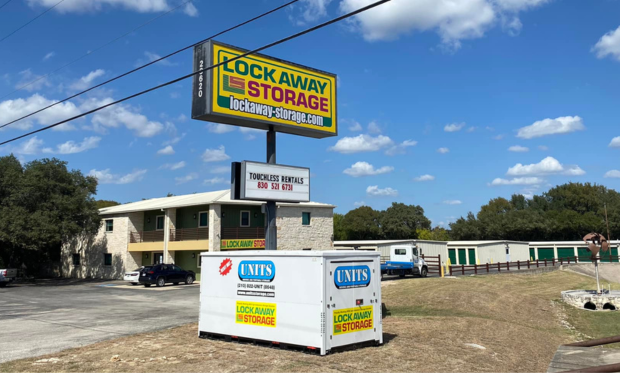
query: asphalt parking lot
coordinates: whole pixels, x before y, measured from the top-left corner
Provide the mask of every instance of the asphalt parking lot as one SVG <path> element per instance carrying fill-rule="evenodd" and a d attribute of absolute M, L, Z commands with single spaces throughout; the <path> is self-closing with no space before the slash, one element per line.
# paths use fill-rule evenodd
<path fill-rule="evenodd" d="M 0 290 L 0 328 L 2 336 L 0 340 L 0 363 L 11 360 L 42 355 L 122 336 L 172 327 L 198 320 L 199 296 L 199 285 L 171 285 L 161 288 L 126 285 L 120 282 L 54 281 L 49 283 L 34 285 L 13 285 Z"/>

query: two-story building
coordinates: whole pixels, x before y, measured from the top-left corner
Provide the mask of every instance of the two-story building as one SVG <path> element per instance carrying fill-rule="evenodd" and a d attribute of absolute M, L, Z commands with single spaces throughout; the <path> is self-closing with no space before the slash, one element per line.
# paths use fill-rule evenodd
<path fill-rule="evenodd" d="M 84 236 L 76 237 L 62 247 L 62 274 L 66 277 L 120 279 L 125 271 L 133 270 L 141 266 L 164 262 L 176 264 L 185 269 L 195 271 L 200 281 L 200 252 L 206 251 L 264 249 L 266 219 L 262 211 L 262 202 L 231 200 L 229 190 L 151 199 L 101 209 L 102 225 L 96 236 Z M 278 250 L 328 250 L 333 248 L 333 205 L 311 202 L 307 203 L 277 203 L 277 228 Z"/>

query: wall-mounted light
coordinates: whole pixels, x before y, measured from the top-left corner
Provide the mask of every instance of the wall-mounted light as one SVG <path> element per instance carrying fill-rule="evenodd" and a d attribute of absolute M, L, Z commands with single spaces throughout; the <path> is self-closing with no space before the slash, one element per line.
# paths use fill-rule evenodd
<path fill-rule="evenodd" d="M 145 253 L 145 258 L 148 259 L 149 258 L 149 254 L 147 253 Z"/>
<path fill-rule="evenodd" d="M 193 214 L 193 218 L 194 220 L 198 217 L 197 216 L 196 214 Z"/>
<path fill-rule="evenodd" d="M 151 217 L 147 218 L 147 223 L 150 223 L 151 219 L 149 218 Z"/>
<path fill-rule="evenodd" d="M 222 218 L 225 218 L 226 217 L 226 213 L 224 212 L 222 212 Z"/>
<path fill-rule="evenodd" d="M 254 214 L 254 218 L 257 218 L 258 217 L 258 213 L 255 212 Z"/>
<path fill-rule="evenodd" d="M 192 258 L 195 258 L 196 257 L 195 253 L 192 253 Z"/>

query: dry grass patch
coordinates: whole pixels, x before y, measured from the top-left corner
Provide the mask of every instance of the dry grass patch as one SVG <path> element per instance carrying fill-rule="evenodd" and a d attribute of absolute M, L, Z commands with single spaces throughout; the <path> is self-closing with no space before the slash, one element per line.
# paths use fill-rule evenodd
<path fill-rule="evenodd" d="M 383 298 L 393 315 L 383 320 L 386 344 L 380 347 L 372 347 L 332 354 L 324 357 L 251 345 L 198 339 L 196 323 L 172 329 L 120 338 L 37 358 L 20 360 L 0 365 L 0 372 L 26 371 L 37 372 L 70 372 L 85 371 L 118 372 L 244 372 L 248 371 L 291 372 L 370 372 L 385 371 L 524 372 L 545 371 L 558 345 L 574 340 L 585 327 L 595 338 L 602 328 L 595 325 L 601 320 L 594 313 L 567 309 L 559 300 L 561 290 L 593 287 L 594 282 L 587 277 L 560 271 L 539 275 L 524 275 L 465 277 L 457 279 L 411 279 L 384 282 Z M 606 313 L 605 323 L 620 323 L 620 313 Z M 573 321 L 577 321 L 577 331 L 566 327 Z M 477 344 L 485 349 L 473 347 L 467 344 Z"/>

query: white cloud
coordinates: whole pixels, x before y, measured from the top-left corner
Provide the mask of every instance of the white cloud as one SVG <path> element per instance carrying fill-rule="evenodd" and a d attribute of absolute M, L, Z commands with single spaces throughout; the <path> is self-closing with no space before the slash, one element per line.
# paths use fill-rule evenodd
<path fill-rule="evenodd" d="M 508 150 L 512 152 L 528 152 L 529 150 L 529 148 L 518 145 L 515 145 L 508 148 Z"/>
<path fill-rule="evenodd" d="M 135 66 L 139 66 L 143 65 L 148 62 L 152 62 L 161 58 L 161 55 L 152 52 L 146 51 L 145 50 L 144 54 L 147 60 L 147 61 L 140 59 L 136 62 Z M 179 64 L 174 62 L 173 62 L 168 59 L 164 59 L 156 63 L 156 65 L 164 66 L 169 67 L 176 66 Z"/>
<path fill-rule="evenodd" d="M 215 167 L 209 170 L 210 173 L 217 174 L 230 173 L 231 171 L 231 167 L 227 166 L 217 166 L 219 167 Z"/>
<path fill-rule="evenodd" d="M 381 150 L 383 148 L 393 145 L 393 141 L 389 137 L 381 135 L 374 137 L 365 134 L 361 134 L 355 137 L 346 137 L 342 138 L 333 146 L 328 149 L 329 151 L 333 151 L 345 154 L 349 154 L 361 152 L 368 152 Z"/>
<path fill-rule="evenodd" d="M 492 138 L 495 140 L 501 140 L 506 136 L 502 134 L 498 135 L 497 135 Z"/>
<path fill-rule="evenodd" d="M 546 151 L 550 149 L 547 146 L 541 145 L 537 147 L 539 148 L 538 149 L 542 151 Z"/>
<path fill-rule="evenodd" d="M 601 37 L 592 49 L 592 52 L 596 52 L 597 58 L 601 59 L 610 56 L 616 60 L 620 61 L 620 25 L 617 29 L 610 31 Z"/>
<path fill-rule="evenodd" d="M 400 154 L 405 154 L 406 152 L 406 148 L 408 147 L 412 147 L 417 145 L 417 141 L 411 140 L 406 140 L 401 143 L 393 146 L 387 149 L 385 152 L 386 155 L 392 156 Z"/>
<path fill-rule="evenodd" d="M 384 166 L 375 170 L 374 166 L 366 162 L 357 162 L 349 168 L 344 170 L 343 173 L 353 177 L 358 177 L 379 175 L 388 173 L 393 171 L 395 167 L 388 166 Z"/>
<path fill-rule="evenodd" d="M 193 3 L 190 2 L 186 4 L 184 8 L 184 13 L 191 17 L 197 17 L 199 13 L 197 9 L 193 4 Z"/>
<path fill-rule="evenodd" d="M 560 174 L 574 176 L 584 175 L 585 173 L 578 165 L 566 166 L 562 165 L 558 160 L 552 157 L 547 157 L 538 163 L 526 165 L 519 163 L 507 170 L 507 175 L 516 176 L 537 175 Z"/>
<path fill-rule="evenodd" d="M 174 145 L 176 144 L 183 139 L 186 135 L 186 133 L 184 133 L 179 136 L 176 136 L 172 138 L 169 140 L 163 142 L 162 144 L 163 146 L 170 145 Z"/>
<path fill-rule="evenodd" d="M 215 177 L 213 178 L 204 180 L 203 185 L 211 185 L 222 184 L 226 184 L 230 183 L 230 181 L 220 177 Z"/>
<path fill-rule="evenodd" d="M 389 187 L 383 188 L 385 189 L 381 189 L 376 185 L 374 186 L 368 186 L 366 190 L 367 195 L 370 196 L 391 196 L 393 197 L 398 196 L 398 191 Z"/>
<path fill-rule="evenodd" d="M 422 182 L 431 181 L 435 180 L 435 176 L 429 174 L 425 174 L 414 178 L 413 180 L 417 182 Z"/>
<path fill-rule="evenodd" d="M 43 151 L 45 153 L 70 154 L 80 153 L 97 147 L 101 139 L 100 137 L 93 136 L 84 138 L 82 142 L 78 144 L 71 140 L 61 144 L 57 145 L 57 149 L 48 148 L 44 148 Z"/>
<path fill-rule="evenodd" d="M 544 180 L 537 177 L 520 177 L 518 178 L 514 178 L 509 180 L 507 179 L 497 178 L 493 180 L 490 184 L 491 186 L 510 185 L 538 185 L 544 182 Z"/>
<path fill-rule="evenodd" d="M 445 154 L 449 152 L 449 149 L 446 147 L 442 147 L 438 149 L 437 148 L 437 152 L 442 153 L 440 154 Z"/>
<path fill-rule="evenodd" d="M 141 13 L 160 12 L 171 9 L 168 0 L 89 0 L 87 1 L 68 1 L 53 9 L 59 13 L 73 13 L 94 12 L 101 11 L 108 7 L 120 7 L 129 10 Z M 55 0 L 25 0 L 31 8 L 49 8 L 55 5 L 59 1 Z"/>
<path fill-rule="evenodd" d="M 189 182 L 198 178 L 200 176 L 196 173 L 191 173 L 187 175 L 182 177 L 176 177 L 175 180 L 177 185 L 183 184 Z"/>
<path fill-rule="evenodd" d="M 450 205 L 458 205 L 462 204 L 462 201 L 458 200 L 445 200 L 444 199 L 443 204 Z"/>
<path fill-rule="evenodd" d="M 97 69 L 82 77 L 70 85 L 70 89 L 78 91 L 83 90 L 89 88 L 95 79 L 104 75 L 105 71 L 102 69 Z"/>
<path fill-rule="evenodd" d="M 302 11 L 300 17 L 297 21 L 297 25 L 303 25 L 309 22 L 313 22 L 327 15 L 327 7 L 331 2 L 333 0 L 302 0 L 303 5 L 301 9 Z"/>
<path fill-rule="evenodd" d="M 380 134 L 382 131 L 381 127 L 374 121 L 371 121 L 368 125 L 368 132 L 371 134 Z"/>
<path fill-rule="evenodd" d="M 620 148 L 620 136 L 616 137 L 614 137 L 611 141 L 609 145 L 609 147 L 616 148 Z"/>
<path fill-rule="evenodd" d="M 606 173 L 605 173 L 604 177 L 607 178 L 620 178 L 620 171 L 618 170 L 611 170 Z"/>
<path fill-rule="evenodd" d="M 471 133 L 472 132 L 473 132 L 478 128 L 474 126 L 470 126 L 472 127 L 467 128 L 467 132 Z"/>
<path fill-rule="evenodd" d="M 149 120 L 146 116 L 139 113 L 139 109 L 128 105 L 117 104 L 108 108 L 100 110 L 94 114 L 91 120 L 93 130 L 104 133 L 106 132 L 106 128 L 116 128 L 123 124 L 128 129 L 134 132 L 137 137 L 152 137 L 162 132 L 165 128 L 163 124 L 159 122 Z M 80 106 L 80 109 L 87 111 L 107 104 L 115 100 L 110 97 L 99 99 L 93 97 Z"/>
<path fill-rule="evenodd" d="M 48 60 L 54 56 L 55 56 L 56 53 L 53 51 L 48 53 L 43 57 L 43 61 L 47 61 Z"/>
<path fill-rule="evenodd" d="M 353 132 L 358 132 L 363 130 L 363 128 L 359 122 L 355 121 L 354 120 L 350 126 L 349 125 L 349 130 Z"/>
<path fill-rule="evenodd" d="M 20 143 L 20 144 L 17 148 L 13 149 L 13 152 L 23 155 L 33 155 L 38 153 L 44 141 L 39 139 L 35 136 L 27 140 Z"/>
<path fill-rule="evenodd" d="M 0 102 L 0 123 L 7 123 L 30 113 L 50 105 L 58 101 L 49 100 L 39 94 L 35 94 L 25 99 L 22 98 Z M 80 114 L 81 110 L 70 102 L 65 102 L 52 107 L 21 121 L 17 122 L 6 128 L 29 129 L 35 122 L 42 126 L 46 126 L 67 118 Z M 69 124 L 64 124 L 53 128 L 57 130 L 65 130 L 74 128 Z"/>
<path fill-rule="evenodd" d="M 547 0 L 394 0 L 370 11 L 357 15 L 352 23 L 352 29 L 360 32 L 367 41 L 392 40 L 415 31 L 436 31 L 439 35 L 443 44 L 450 49 L 458 49 L 461 45 L 461 40 L 478 38 L 483 37 L 486 32 L 501 21 L 503 28 L 513 35 L 520 31 L 521 24 L 517 13 L 547 2 Z M 373 0 L 342 0 L 340 4 L 341 11 L 349 12 L 371 3 Z"/>
<path fill-rule="evenodd" d="M 51 84 L 47 78 L 41 75 L 37 75 L 32 72 L 30 68 L 25 70 L 21 71 L 17 74 L 20 76 L 20 80 L 18 82 L 15 86 L 16 89 L 22 89 L 30 92 L 39 90 L 45 87 L 51 87 Z"/>
<path fill-rule="evenodd" d="M 358 207 L 365 206 L 366 206 L 366 202 L 364 201 L 356 201 L 358 202 L 354 202 L 354 206 Z"/>
<path fill-rule="evenodd" d="M 98 179 L 99 183 L 104 184 L 127 184 L 142 180 L 147 171 L 143 169 L 135 170 L 134 172 L 121 176 L 117 174 L 112 174 L 109 168 L 104 170 L 100 170 L 92 169 L 88 175 L 94 177 Z"/>
<path fill-rule="evenodd" d="M 459 131 L 463 128 L 464 128 L 466 124 L 464 123 L 453 123 L 448 125 L 447 125 L 444 127 L 444 131 L 447 132 L 455 132 Z"/>
<path fill-rule="evenodd" d="M 175 170 L 183 168 L 186 166 L 186 162 L 184 161 L 179 161 L 181 162 L 173 163 L 167 163 L 161 166 L 160 165 L 160 169 L 164 169 Z"/>
<path fill-rule="evenodd" d="M 518 130 L 517 137 L 525 139 L 530 139 L 549 135 L 570 133 L 577 131 L 585 130 L 582 118 L 578 116 L 566 116 L 564 117 L 560 117 L 553 119 L 547 118 L 536 122 L 529 126 L 523 127 Z"/>
<path fill-rule="evenodd" d="M 230 132 L 235 131 L 236 127 L 234 126 L 221 123 L 208 123 L 207 126 L 208 131 L 212 133 L 221 134 Z"/>
<path fill-rule="evenodd" d="M 175 154 L 175 152 L 172 146 L 170 145 L 167 146 L 157 151 L 157 154 L 160 155 L 171 155 Z"/>
<path fill-rule="evenodd" d="M 224 161 L 230 159 L 230 158 L 225 152 L 225 148 L 222 144 L 219 148 L 215 149 L 206 149 L 202 156 L 203 161 L 206 162 L 217 162 Z"/>

